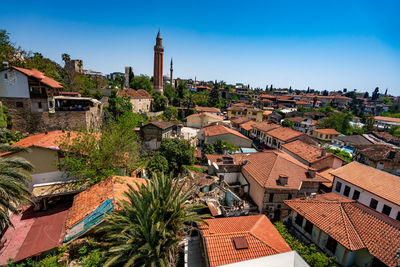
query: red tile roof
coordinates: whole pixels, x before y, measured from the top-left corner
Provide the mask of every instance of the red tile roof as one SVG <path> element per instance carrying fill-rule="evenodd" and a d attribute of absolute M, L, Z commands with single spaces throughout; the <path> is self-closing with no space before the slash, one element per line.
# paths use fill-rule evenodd
<path fill-rule="evenodd" d="M 193 114 L 188 116 L 187 118 L 192 117 L 197 117 L 206 116 L 214 118 L 220 120 L 224 120 L 224 117 L 216 115 L 212 113 L 206 112 L 201 112 L 203 113 Z"/>
<path fill-rule="evenodd" d="M 9 68 L 12 68 L 21 72 L 30 77 L 32 77 L 49 86 L 50 87 L 58 89 L 59 89 L 64 87 L 58 82 L 53 79 L 46 76 L 41 72 L 35 69 L 33 69 L 31 70 L 13 66 Z"/>
<path fill-rule="evenodd" d="M 383 198 L 397 205 L 400 205 L 400 179 L 399 177 L 363 164 L 356 162 L 352 162 L 348 164 L 331 172 L 331 174 L 340 178 L 343 180 L 363 189 Z"/>
<path fill-rule="evenodd" d="M 132 99 L 152 99 L 152 97 L 147 91 L 142 89 L 136 90 L 128 88 L 129 89 L 118 90 L 118 95 L 122 97 L 128 97 Z"/>
<path fill-rule="evenodd" d="M 303 164 L 288 154 L 278 150 L 271 150 L 262 152 L 246 154 L 242 153 L 238 153 L 231 156 L 233 158 L 233 165 L 240 165 L 247 161 L 247 163 L 242 166 L 242 172 L 245 177 L 250 176 L 262 187 L 267 188 L 290 189 L 294 189 L 298 190 L 301 186 L 303 182 L 328 182 L 330 181 L 317 174 L 314 178 L 309 178 L 308 174 L 307 174 L 309 167 Z M 206 157 L 211 163 L 215 162 L 218 166 L 225 165 L 232 165 L 232 164 L 225 164 L 223 160 L 224 155 L 207 154 Z M 288 180 L 287 185 L 281 185 L 279 182 L 279 175 L 283 175 L 281 174 L 288 176 Z"/>
<path fill-rule="evenodd" d="M 227 134 L 232 134 L 245 139 L 250 140 L 250 139 L 237 131 L 234 130 L 230 128 L 226 127 L 222 125 L 214 125 L 212 126 L 207 127 L 200 129 L 199 133 L 200 132 L 204 132 L 206 137 L 209 136 L 215 136 Z"/>
<path fill-rule="evenodd" d="M 253 121 L 250 121 L 240 124 L 240 128 L 245 129 L 243 130 L 250 131 L 252 129 L 252 125 L 253 125 L 257 122 Z"/>
<path fill-rule="evenodd" d="M 128 185 L 130 185 L 135 189 L 137 189 L 136 183 L 140 184 L 138 185 L 146 184 L 146 179 L 123 176 L 114 176 L 106 179 L 96 184 L 84 191 L 75 196 L 71 209 L 69 210 L 66 222 L 66 229 L 69 229 L 77 223 L 84 219 L 99 207 L 105 201 L 109 199 L 114 199 L 114 201 L 118 201 L 127 198 L 122 194 L 129 189 Z"/>
<path fill-rule="evenodd" d="M 200 225 L 202 235 L 204 239 L 210 266 L 218 266 L 275 254 L 291 251 L 291 249 L 265 215 L 254 215 L 250 216 L 211 219 L 205 220 L 208 225 L 204 224 Z M 234 238 L 239 238 L 243 240 L 244 248 L 240 249 L 235 249 Z"/>
<path fill-rule="evenodd" d="M 221 110 L 217 108 L 213 107 L 203 107 L 197 106 L 196 108 L 197 112 L 206 112 L 217 113 L 221 113 Z"/>
<path fill-rule="evenodd" d="M 55 131 L 47 132 L 34 135 L 25 138 L 11 145 L 13 146 L 26 147 L 26 148 L 33 147 L 38 147 L 50 149 L 59 150 L 59 146 L 61 141 L 63 141 L 63 137 L 67 135 L 68 134 L 70 134 L 72 138 L 78 136 L 78 132 L 69 132 L 58 130 Z"/>
<path fill-rule="evenodd" d="M 341 134 L 334 129 L 314 129 L 313 131 L 324 134 L 336 135 L 340 135 Z"/>
<path fill-rule="evenodd" d="M 348 249 L 353 251 L 366 248 L 370 254 L 377 258 L 388 266 L 397 266 L 398 261 L 395 257 L 397 250 L 400 246 L 400 222 L 397 221 L 375 211 L 361 204 L 334 193 L 328 193 L 323 195 L 318 195 L 314 198 L 301 198 L 284 201 L 287 205 L 334 239 Z"/>
<path fill-rule="evenodd" d="M 299 137 L 304 134 L 303 133 L 299 131 L 297 131 L 287 127 L 280 127 L 267 132 L 267 134 L 275 138 L 285 142 L 295 138 Z"/>
<path fill-rule="evenodd" d="M 259 122 L 251 126 L 254 128 L 263 132 L 267 132 L 274 129 L 281 127 L 280 125 L 263 121 L 264 122 Z"/>
<path fill-rule="evenodd" d="M 316 146 L 305 143 L 304 142 L 300 140 L 296 140 L 286 144 L 283 144 L 282 147 L 309 163 L 311 164 L 326 158 L 334 156 L 334 155 L 330 153 L 326 153 L 325 156 L 321 156 L 324 149 Z"/>
<path fill-rule="evenodd" d="M 252 119 L 245 117 L 237 117 L 239 118 L 232 119 L 231 122 L 237 124 L 241 124 L 245 122 L 249 121 Z"/>
<path fill-rule="evenodd" d="M 391 122 L 400 123 L 400 118 L 385 117 L 381 116 L 375 116 L 375 120 L 380 121 Z"/>

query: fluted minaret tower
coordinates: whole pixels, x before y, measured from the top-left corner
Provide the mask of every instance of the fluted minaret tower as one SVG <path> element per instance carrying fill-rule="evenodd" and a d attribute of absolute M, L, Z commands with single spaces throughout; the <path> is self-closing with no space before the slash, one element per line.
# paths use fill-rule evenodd
<path fill-rule="evenodd" d="M 156 39 L 156 44 L 154 47 L 154 64 L 153 85 L 153 89 L 155 92 L 159 92 L 163 95 L 163 56 L 164 48 L 162 45 L 162 40 L 161 35 L 159 29 Z"/>
<path fill-rule="evenodd" d="M 173 73 L 173 60 L 171 57 L 170 68 L 170 82 L 172 87 L 176 87 L 174 86 Z"/>

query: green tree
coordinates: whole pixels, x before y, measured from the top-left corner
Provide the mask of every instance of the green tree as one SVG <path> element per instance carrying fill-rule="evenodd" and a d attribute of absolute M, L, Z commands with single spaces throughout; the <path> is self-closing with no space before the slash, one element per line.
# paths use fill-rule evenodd
<path fill-rule="evenodd" d="M 135 76 L 132 78 L 132 82 L 129 83 L 131 88 L 136 90 L 140 89 L 144 89 L 145 90 L 151 94 L 153 91 L 153 85 L 151 81 L 150 77 L 149 77 L 145 75 L 141 75 L 139 76 Z"/>
<path fill-rule="evenodd" d="M 104 233 L 104 238 L 109 246 L 108 253 L 108 258 L 104 266 L 176 266 L 177 262 L 178 248 L 179 244 L 187 234 L 192 224 L 202 222 L 204 217 L 197 214 L 195 210 L 202 206 L 187 203 L 190 198 L 191 191 L 182 191 L 184 184 L 175 182 L 172 177 L 161 175 L 154 175 L 152 181 L 148 181 L 146 185 L 139 186 L 137 191 L 131 187 L 125 194 L 128 200 L 123 200 L 119 203 L 120 209 L 116 210 L 106 219 L 107 223 L 99 229 L 99 232 Z"/>
<path fill-rule="evenodd" d="M 347 151 L 343 151 L 343 150 L 336 148 L 338 149 L 333 149 L 327 148 L 327 151 L 333 154 L 334 154 L 344 160 L 346 164 L 351 162 L 352 160 L 352 156 Z"/>
<path fill-rule="evenodd" d="M 163 114 L 164 118 L 168 121 L 175 120 L 178 118 L 178 109 L 174 107 L 166 107 Z"/>
<path fill-rule="evenodd" d="M 175 174 L 184 173 L 183 166 L 187 165 L 188 166 L 193 166 L 195 159 L 194 154 L 195 148 L 191 146 L 190 142 L 186 140 L 176 139 L 163 139 L 160 146 L 159 151 L 161 155 L 168 159 L 168 163 L 169 167 L 167 171 Z"/>
<path fill-rule="evenodd" d="M 160 111 L 164 111 L 166 109 L 168 102 L 168 98 L 160 93 L 161 92 L 154 92 L 153 95 L 152 110 L 156 112 Z"/>
<path fill-rule="evenodd" d="M 223 154 L 225 148 L 228 153 L 232 153 L 235 152 L 239 150 L 239 148 L 233 145 L 229 142 L 228 141 L 217 138 L 215 142 L 213 143 L 214 147 L 215 153 L 219 154 Z"/>
<path fill-rule="evenodd" d="M 165 173 L 168 171 L 169 167 L 167 159 L 158 152 L 155 152 L 150 158 L 147 163 L 147 165 L 146 170 L 150 173 Z"/>
<path fill-rule="evenodd" d="M 376 87 L 373 92 L 372 95 L 371 100 L 375 100 L 379 99 L 379 87 Z"/>
<path fill-rule="evenodd" d="M 351 113 L 347 112 L 334 112 L 330 117 L 326 118 L 321 122 L 318 123 L 318 127 L 321 128 L 332 128 L 341 133 L 346 135 L 351 134 L 352 135 L 350 122 L 352 118 L 353 117 Z"/>
<path fill-rule="evenodd" d="M 69 54 L 63 53 L 61 56 L 63 61 L 66 63 L 70 61 L 71 59 Z"/>
<path fill-rule="evenodd" d="M 374 116 L 370 115 L 371 116 L 367 116 L 366 119 L 365 123 L 363 127 L 364 131 L 369 133 L 373 131 L 375 127 L 375 120 Z"/>
<path fill-rule="evenodd" d="M 100 133 L 95 133 L 85 130 L 77 131 L 77 134 L 68 134 L 61 140 L 59 146 L 64 150 L 64 160 L 58 163 L 59 168 L 65 170 L 67 175 L 75 178 L 82 183 L 94 184 L 112 175 L 119 175 L 123 169 L 128 173 L 136 168 L 139 145 L 138 137 L 133 129 L 138 126 L 141 116 L 138 114 L 128 113 L 121 116 L 115 121 L 110 121 L 103 126 Z"/>
<path fill-rule="evenodd" d="M 26 160 L 18 157 L 9 157 L 0 157 L 0 177 L 1 175 L 0 184 L 0 232 L 12 223 L 9 218 L 9 212 L 16 213 L 19 205 L 25 203 L 25 204 L 31 199 L 31 195 L 28 184 L 31 180 L 31 176 L 30 174 L 33 170 L 33 166 Z M 29 150 L 25 148 L 13 147 L 2 144 L 0 147 L 0 152 L 4 153 L 7 152 L 28 152 Z"/>
<path fill-rule="evenodd" d="M 132 112 L 132 105 L 129 98 L 125 97 L 122 98 L 117 96 L 117 90 L 113 90 L 110 95 L 108 101 L 108 105 L 105 109 L 105 116 L 106 120 L 116 120 L 122 115 L 128 112 Z"/>
<path fill-rule="evenodd" d="M 209 100 L 209 105 L 213 107 L 219 106 L 217 105 L 221 103 L 220 102 L 219 88 L 218 84 L 215 84 L 211 90 Z"/>
<path fill-rule="evenodd" d="M 294 129 L 294 122 L 286 119 L 284 120 L 283 120 L 281 124 L 282 124 L 282 126 Z"/>

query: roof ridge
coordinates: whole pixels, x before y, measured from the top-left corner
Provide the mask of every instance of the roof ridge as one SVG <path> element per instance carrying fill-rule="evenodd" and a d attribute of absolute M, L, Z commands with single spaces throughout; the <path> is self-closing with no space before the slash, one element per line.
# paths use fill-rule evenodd
<path fill-rule="evenodd" d="M 271 173 L 275 166 L 277 162 L 278 157 L 279 157 L 277 153 L 274 151 L 272 151 L 275 156 L 274 162 L 272 166 L 273 167 L 268 170 L 268 174 L 267 178 L 264 183 L 263 186 L 264 187 L 266 187 L 266 185 L 268 181 L 270 178 Z"/>
<path fill-rule="evenodd" d="M 340 211 L 342 215 L 344 226 L 346 230 L 346 233 L 347 239 L 349 243 L 349 247 L 353 248 L 354 247 L 350 239 L 348 223 L 350 223 L 352 229 L 356 234 L 357 237 L 364 247 L 366 247 L 365 244 L 362 239 L 358 233 L 358 232 L 350 219 L 347 215 L 347 214 L 344 210 L 342 204 L 343 206 L 343 202 L 339 202 Z"/>

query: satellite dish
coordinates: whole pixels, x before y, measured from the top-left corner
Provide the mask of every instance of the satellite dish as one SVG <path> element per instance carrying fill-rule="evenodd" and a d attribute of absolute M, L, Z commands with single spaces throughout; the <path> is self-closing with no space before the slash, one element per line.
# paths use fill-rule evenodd
<path fill-rule="evenodd" d="M 217 164 L 215 163 L 217 162 L 213 162 L 213 164 L 211 165 L 213 165 L 215 169 L 219 170 L 219 168 Z"/>

